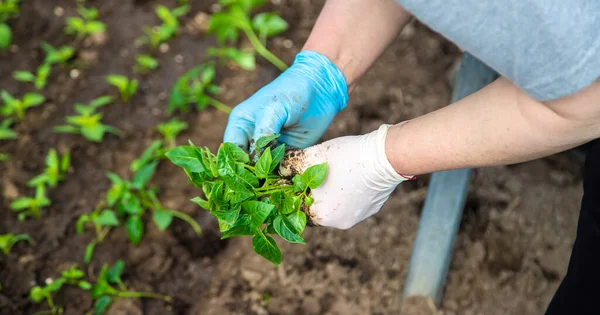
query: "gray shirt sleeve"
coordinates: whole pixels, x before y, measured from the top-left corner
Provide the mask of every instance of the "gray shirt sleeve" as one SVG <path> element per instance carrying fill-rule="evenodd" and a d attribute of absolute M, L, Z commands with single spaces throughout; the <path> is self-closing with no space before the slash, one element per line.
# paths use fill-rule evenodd
<path fill-rule="evenodd" d="M 532 97 L 541 100 L 551 100 L 569 95 L 588 86 L 600 77 L 600 0 L 396 0 L 417 18 L 485 63 L 513 82 Z"/>

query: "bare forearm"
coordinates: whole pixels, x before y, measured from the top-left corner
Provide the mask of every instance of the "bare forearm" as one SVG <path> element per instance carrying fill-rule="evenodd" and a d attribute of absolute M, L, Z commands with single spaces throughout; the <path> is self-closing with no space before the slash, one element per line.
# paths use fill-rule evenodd
<path fill-rule="evenodd" d="M 303 49 L 315 51 L 327 56 L 343 73 L 351 90 L 359 79 L 367 70 L 396 36 L 403 26 L 407 24 L 411 18 L 410 14 L 403 9 L 393 0 L 328 0 L 325 5 Z"/>
<path fill-rule="evenodd" d="M 501 78 L 482 90 L 460 101 L 434 112 L 390 128 L 386 141 L 386 153 L 393 167 L 401 174 L 420 174 L 443 170 L 517 163 L 553 154 L 577 146 L 600 136 L 600 82 L 596 83 L 574 95 L 550 102 L 545 104 L 531 99 L 508 80 Z"/>

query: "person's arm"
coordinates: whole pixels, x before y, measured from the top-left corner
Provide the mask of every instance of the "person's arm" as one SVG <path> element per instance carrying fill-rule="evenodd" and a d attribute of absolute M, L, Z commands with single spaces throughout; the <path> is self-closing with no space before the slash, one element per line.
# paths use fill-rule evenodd
<path fill-rule="evenodd" d="M 596 82 L 590 86 L 572 95 L 560 99 L 547 102 L 539 102 L 528 96 L 507 79 L 501 78 L 489 86 L 472 95 L 446 107 L 402 124 L 391 127 L 386 138 L 386 156 L 396 171 L 402 174 L 421 174 L 444 170 L 508 164 L 526 161 L 560 152 L 600 137 L 600 81 Z"/>
<path fill-rule="evenodd" d="M 350 91 L 355 86 L 358 79 L 368 70 L 385 49 L 396 37 L 402 29 L 411 19 L 411 15 L 394 0 L 328 0 L 325 4 L 311 33 L 302 50 L 309 50 L 318 52 L 329 58 L 341 71 L 345 77 Z"/>

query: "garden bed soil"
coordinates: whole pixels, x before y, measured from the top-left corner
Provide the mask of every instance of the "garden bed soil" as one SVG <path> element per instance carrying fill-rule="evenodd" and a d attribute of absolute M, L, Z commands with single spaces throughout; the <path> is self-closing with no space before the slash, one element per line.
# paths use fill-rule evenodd
<path fill-rule="evenodd" d="M 19 243 L 8 256 L 0 256 L 0 314 L 30 314 L 48 308 L 28 301 L 28 291 L 72 264 L 81 264 L 85 247 L 92 234 L 76 235 L 74 226 L 79 214 L 90 212 L 110 187 L 105 173 L 109 171 L 129 177 L 129 165 L 157 135 L 154 128 L 157 123 L 168 120 L 165 110 L 169 90 L 176 79 L 188 69 L 205 61 L 204 50 L 216 42 L 201 33 L 214 2 L 192 1 L 192 12 L 185 16 L 181 35 L 168 42 L 168 50 L 156 54 L 161 66 L 150 74 L 138 76 L 142 85 L 130 104 L 118 102 L 103 108 L 104 122 L 124 130 L 124 137 L 107 136 L 100 145 L 87 142 L 78 136 L 52 133 L 52 127 L 62 123 L 65 116 L 73 113 L 73 103 L 85 103 L 100 95 L 116 95 L 115 89 L 104 82 L 105 74 L 130 74 L 136 52 L 149 52 L 132 44 L 144 25 L 158 24 L 153 9 L 158 2 L 173 7 L 176 1 L 87 1 L 100 9 L 100 19 L 108 25 L 107 34 L 80 43 L 63 34 L 64 18 L 75 14 L 74 1 L 36 0 L 23 2 L 20 17 L 10 22 L 15 34 L 13 51 L 0 53 L 0 87 L 20 96 L 30 88 L 10 78 L 13 70 L 34 70 L 43 58 L 38 44 L 44 40 L 55 46 L 69 44 L 79 48 L 72 67 L 55 67 L 49 85 L 42 93 L 49 99 L 44 105 L 28 111 L 25 121 L 16 125 L 19 140 L 0 142 L 0 152 L 12 154 L 11 160 L 0 165 L 0 233 L 30 233 L 36 244 Z M 278 269 L 253 252 L 249 237 L 221 241 L 215 219 L 187 200 L 198 194 L 178 167 L 162 162 L 153 180 L 165 205 L 188 213 L 202 225 L 204 235 L 197 237 L 189 226 L 177 220 L 166 232 L 160 232 L 150 223 L 140 246 L 129 245 L 124 228 L 115 229 L 97 249 L 92 263 L 85 269 L 93 280 L 102 265 L 123 258 L 126 262 L 124 281 L 130 289 L 172 295 L 174 303 L 151 300 L 120 300 L 111 307 L 108 314 L 398 314 L 402 308 L 401 292 L 429 176 L 399 186 L 380 213 L 347 231 L 310 227 L 305 234 L 306 246 L 279 242 L 285 258 Z M 581 192 L 580 161 L 567 154 L 513 166 L 479 169 L 475 172 L 441 308 L 437 312 L 421 301 L 417 313 L 458 314 L 542 314 L 565 272 L 573 240 Z M 415 117 L 447 105 L 450 97 L 448 78 L 460 54 L 458 49 L 422 25 L 412 22 L 356 87 L 347 109 L 338 116 L 324 138 L 370 132 L 383 123 L 394 123 Z M 48 193 L 53 205 L 44 210 L 43 219 L 18 222 L 8 204 L 18 196 L 32 193 L 25 182 L 43 170 L 45 154 L 51 148 L 72 152 L 72 165 L 66 180 Z M 291 29 L 270 41 L 268 46 L 287 63 L 291 63 L 311 30 L 323 1 L 281 0 L 266 7 L 281 12 Z M 218 68 L 218 83 L 224 88 L 220 100 L 233 106 L 276 77 L 278 70 L 260 58 L 257 71 L 249 72 L 225 65 Z M 211 109 L 176 115 L 191 125 L 177 140 L 183 144 L 188 140 L 217 150 L 227 119 L 226 114 Z M 71 288 L 57 294 L 54 301 L 65 306 L 65 314 L 83 314 L 92 308 L 92 299 L 80 290 Z"/>

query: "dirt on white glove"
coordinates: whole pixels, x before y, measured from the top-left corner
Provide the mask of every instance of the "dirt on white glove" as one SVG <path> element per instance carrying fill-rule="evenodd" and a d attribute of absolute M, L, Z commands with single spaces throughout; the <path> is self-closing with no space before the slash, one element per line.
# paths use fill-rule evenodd
<path fill-rule="evenodd" d="M 347 229 L 378 212 L 398 184 L 410 178 L 397 173 L 390 164 L 385 153 L 385 139 L 389 125 L 382 125 L 379 129 L 365 135 L 340 137 L 302 150 L 292 151 L 282 163 L 280 169 L 281 176 L 290 176 L 302 172 L 307 168 L 313 165 L 328 162 L 328 174 L 323 184 L 311 192 L 314 202 L 307 212 L 309 219 L 313 224 L 343 229 Z"/>

